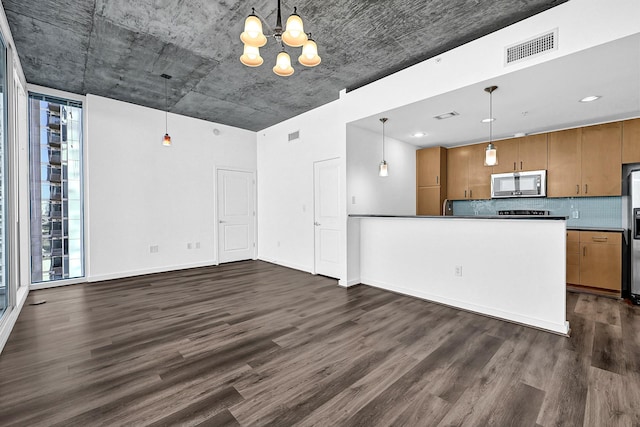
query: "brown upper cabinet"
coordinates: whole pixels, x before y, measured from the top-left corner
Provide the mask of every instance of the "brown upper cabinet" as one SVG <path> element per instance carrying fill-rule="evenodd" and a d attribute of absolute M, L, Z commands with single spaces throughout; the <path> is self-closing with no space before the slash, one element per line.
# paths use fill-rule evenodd
<path fill-rule="evenodd" d="M 622 122 L 622 164 L 635 163 L 640 163 L 640 118 L 628 120 Z"/>
<path fill-rule="evenodd" d="M 547 142 L 547 133 L 543 134 L 531 135 L 519 138 L 513 138 L 494 142 L 498 151 L 498 165 L 493 167 L 493 173 L 503 173 L 520 171 L 539 170 L 547 169 L 547 155 L 548 151 Z"/>
<path fill-rule="evenodd" d="M 448 150 L 447 159 L 447 198 L 451 200 L 490 199 L 490 176 L 493 168 L 484 166 L 484 160 L 486 143 L 478 144 L 452 148 Z"/>
<path fill-rule="evenodd" d="M 584 196 L 621 196 L 621 177 L 622 173 L 621 160 L 621 150 L 622 128 L 621 122 L 616 122 L 601 125 L 585 127 L 582 131 L 582 150 L 581 155 L 582 191 Z"/>
<path fill-rule="evenodd" d="M 446 180 L 446 176 L 447 150 L 442 147 L 431 147 L 417 150 L 416 153 L 417 186 L 422 187 L 440 185 L 443 178 Z"/>
<path fill-rule="evenodd" d="M 576 128 L 562 131 L 550 132 L 548 138 L 548 149 L 547 194 L 548 197 L 571 197 L 580 195 L 581 185 L 581 150 L 582 128 Z"/>
<path fill-rule="evenodd" d="M 549 151 L 548 158 L 547 196 L 552 197 L 601 196 L 621 196 L 621 122 L 605 124 L 549 133 L 548 142 Z"/>
<path fill-rule="evenodd" d="M 441 215 L 444 200 L 447 194 L 447 150 L 442 147 L 432 147 L 416 150 L 416 215 Z"/>

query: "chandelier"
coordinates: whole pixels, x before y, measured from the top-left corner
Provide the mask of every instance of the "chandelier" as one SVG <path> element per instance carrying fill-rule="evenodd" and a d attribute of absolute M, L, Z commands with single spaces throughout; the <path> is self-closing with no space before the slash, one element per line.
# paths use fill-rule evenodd
<path fill-rule="evenodd" d="M 279 76 L 291 76 L 294 72 L 289 54 L 285 50 L 285 45 L 292 47 L 302 47 L 302 52 L 298 59 L 299 64 L 309 67 L 313 67 L 321 63 L 321 59 L 318 55 L 317 46 L 311 37 L 311 33 L 305 33 L 302 20 L 298 14 L 296 7 L 287 20 L 285 29 L 283 32 L 281 13 L 281 1 L 278 0 L 277 19 L 273 34 L 265 35 L 262 30 L 262 20 L 252 7 L 252 13 L 246 18 L 244 30 L 240 36 L 244 46 L 243 55 L 239 58 L 243 64 L 250 67 L 257 67 L 263 64 L 263 60 L 258 49 L 267 43 L 267 37 L 273 37 L 282 48 L 276 59 L 276 63 L 272 71 Z"/>

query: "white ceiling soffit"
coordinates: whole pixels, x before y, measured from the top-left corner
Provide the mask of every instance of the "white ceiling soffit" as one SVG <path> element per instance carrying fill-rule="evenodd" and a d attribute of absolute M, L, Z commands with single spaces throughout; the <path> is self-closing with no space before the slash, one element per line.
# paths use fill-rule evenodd
<path fill-rule="evenodd" d="M 385 131 L 389 137 L 422 147 L 441 145 L 447 147 L 469 144 L 488 140 L 490 126 L 480 121 L 489 116 L 489 97 L 483 89 L 491 84 L 500 87 L 493 93 L 493 114 L 496 119 L 493 123 L 494 140 L 512 137 L 518 133 L 530 134 L 640 116 L 640 33 L 598 46 L 440 95 L 356 121 L 349 124 L 380 133 L 378 118 L 382 115 L 390 118 Z M 460 115 L 444 120 L 433 119 L 439 113 L 456 110 Z M 582 103 L 578 101 L 589 95 L 602 96 L 596 102 Z M 411 136 L 418 132 L 426 133 L 426 137 L 418 138 Z"/>

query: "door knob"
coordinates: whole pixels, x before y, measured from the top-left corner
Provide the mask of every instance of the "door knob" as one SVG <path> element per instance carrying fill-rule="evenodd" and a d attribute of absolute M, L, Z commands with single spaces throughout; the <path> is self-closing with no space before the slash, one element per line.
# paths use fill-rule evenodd
<path fill-rule="evenodd" d="M 225 223 L 226 223 L 226 221 L 220 220 L 219 219 L 219 223 L 222 223 L 220 224 Z"/>
<path fill-rule="evenodd" d="M 315 227 L 316 226 L 320 226 L 321 224 L 317 222 L 314 222 Z"/>

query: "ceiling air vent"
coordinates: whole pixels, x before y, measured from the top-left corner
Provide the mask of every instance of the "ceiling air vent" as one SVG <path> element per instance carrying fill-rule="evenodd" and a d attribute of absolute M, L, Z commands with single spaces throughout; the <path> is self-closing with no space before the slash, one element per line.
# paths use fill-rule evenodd
<path fill-rule="evenodd" d="M 505 65 L 508 65 L 546 53 L 557 49 L 558 45 L 558 28 L 550 31 L 522 42 L 505 47 Z"/>
<path fill-rule="evenodd" d="M 435 119 L 441 120 L 453 117 L 459 115 L 459 113 L 455 111 L 450 111 L 452 112 L 449 112 L 441 114 L 434 116 Z"/>
<path fill-rule="evenodd" d="M 288 134 L 288 142 L 299 142 L 300 138 L 300 132 L 299 130 Z"/>

